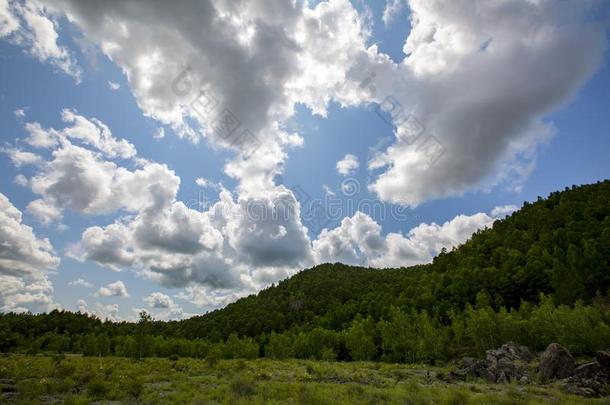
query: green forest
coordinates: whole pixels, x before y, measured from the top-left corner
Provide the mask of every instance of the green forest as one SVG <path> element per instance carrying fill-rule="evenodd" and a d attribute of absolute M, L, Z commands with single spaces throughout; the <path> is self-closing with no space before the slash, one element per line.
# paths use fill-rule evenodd
<path fill-rule="evenodd" d="M 536 350 L 542 350 L 551 342 L 561 343 L 576 355 L 586 356 L 606 347 L 610 338 L 610 181 L 569 188 L 524 205 L 520 210 L 473 235 L 465 244 L 451 251 L 444 251 L 429 264 L 397 269 L 372 269 L 335 264 L 325 264 L 303 271 L 260 292 L 215 311 L 181 321 L 161 322 L 142 312 L 137 323 L 103 321 L 85 314 L 57 311 L 45 314 L 24 314 L 6 313 L 0 315 L 0 351 L 16 353 L 80 353 L 87 356 L 152 357 L 195 357 L 214 362 L 222 359 L 266 357 L 350 361 L 368 360 L 396 363 L 443 363 L 458 356 L 479 355 L 508 341 L 514 341 Z"/>

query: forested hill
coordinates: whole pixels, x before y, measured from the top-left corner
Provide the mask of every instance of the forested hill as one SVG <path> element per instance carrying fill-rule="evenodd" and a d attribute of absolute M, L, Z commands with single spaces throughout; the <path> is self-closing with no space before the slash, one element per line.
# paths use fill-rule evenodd
<path fill-rule="evenodd" d="M 430 264 L 398 269 L 375 270 L 336 264 L 325 264 L 299 273 L 253 296 L 242 299 L 222 309 L 177 323 L 175 332 L 184 337 L 205 337 L 213 340 L 226 339 L 233 331 L 242 336 L 253 336 L 290 329 L 309 330 L 315 327 L 337 330 L 347 327 L 357 315 L 376 320 L 387 317 L 392 305 L 406 311 L 424 310 L 446 322 L 451 313 L 461 312 L 468 303 L 474 304 L 479 292 L 488 299 L 492 308 L 516 308 L 524 301 L 536 302 L 541 293 L 550 294 L 556 304 L 572 304 L 578 300 L 588 303 L 597 295 L 606 295 L 610 286 L 610 180 L 594 184 L 569 188 L 532 203 L 524 203 L 523 207 L 506 219 L 496 221 L 492 228 L 475 233 L 468 242 L 451 252 L 442 253 Z"/>

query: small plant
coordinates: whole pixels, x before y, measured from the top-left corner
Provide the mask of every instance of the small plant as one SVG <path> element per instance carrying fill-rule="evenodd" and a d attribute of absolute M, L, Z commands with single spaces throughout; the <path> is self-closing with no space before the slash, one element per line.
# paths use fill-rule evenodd
<path fill-rule="evenodd" d="M 317 374 L 317 370 L 313 367 L 313 365 L 308 363 L 307 365 L 306 363 L 306 371 L 309 375 L 313 375 L 312 376 Z"/>
<path fill-rule="evenodd" d="M 142 379 L 138 377 L 134 376 L 130 376 L 130 377 L 124 387 L 125 392 L 130 396 L 136 399 L 140 397 L 144 389 L 144 384 Z"/>
<path fill-rule="evenodd" d="M 61 362 L 54 367 L 54 373 L 56 377 L 61 378 L 66 378 L 75 374 L 76 368 L 74 364 L 70 362 L 64 361 L 65 362 Z"/>
<path fill-rule="evenodd" d="M 218 352 L 214 350 L 210 350 L 207 355 L 206 358 L 206 362 L 208 366 L 214 368 L 218 363 L 220 359 L 219 353 Z"/>
<path fill-rule="evenodd" d="M 253 380 L 249 377 L 243 374 L 237 374 L 232 380 L 230 384 L 231 391 L 238 396 L 243 397 L 251 396 L 255 395 L 256 391 L 256 385 Z"/>
<path fill-rule="evenodd" d="M 109 388 L 105 381 L 98 377 L 91 380 L 87 385 L 87 393 L 90 398 L 97 399 L 102 399 L 109 392 Z"/>

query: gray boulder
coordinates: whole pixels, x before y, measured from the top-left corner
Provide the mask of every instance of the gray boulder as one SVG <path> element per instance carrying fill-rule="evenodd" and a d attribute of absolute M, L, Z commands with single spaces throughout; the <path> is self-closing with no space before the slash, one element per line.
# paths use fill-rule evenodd
<path fill-rule="evenodd" d="M 493 362 L 497 362 L 501 360 L 529 362 L 533 360 L 535 356 L 527 347 L 518 345 L 513 342 L 509 342 L 504 344 L 499 348 L 494 350 L 488 350 L 486 353 L 486 360 Z"/>
<path fill-rule="evenodd" d="M 490 382 L 499 383 L 506 383 L 512 380 L 520 380 L 527 372 L 527 364 L 535 357 L 527 347 L 517 345 L 512 342 L 502 345 L 499 349 L 487 350 L 485 360 L 473 361 L 469 358 L 462 359 L 462 364 L 465 368 L 461 371 L 474 377 L 478 377 Z"/>
<path fill-rule="evenodd" d="M 557 343 L 551 343 L 540 357 L 539 372 L 540 376 L 543 380 L 562 379 L 572 376 L 574 374 L 575 362 L 573 357 L 569 351 L 564 347 Z"/>
<path fill-rule="evenodd" d="M 574 376 L 581 378 L 594 378 L 601 370 L 600 364 L 597 362 L 590 362 L 581 365 L 575 368 L 574 372 Z"/>

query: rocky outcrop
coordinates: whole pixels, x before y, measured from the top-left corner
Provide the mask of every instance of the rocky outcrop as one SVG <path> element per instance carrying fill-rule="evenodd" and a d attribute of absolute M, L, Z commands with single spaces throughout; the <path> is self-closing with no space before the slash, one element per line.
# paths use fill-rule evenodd
<path fill-rule="evenodd" d="M 599 351 L 596 355 L 596 361 L 582 364 L 575 368 L 574 375 L 569 377 L 564 381 L 562 386 L 564 391 L 570 393 L 577 395 L 591 397 L 610 396 L 610 352 L 606 351 Z"/>
<path fill-rule="evenodd" d="M 551 343 L 541 356 L 540 360 L 539 371 L 540 378 L 544 381 L 555 379 L 563 379 L 571 376 L 574 374 L 575 364 L 575 360 L 569 351 L 564 347 L 557 343 Z"/>
<path fill-rule="evenodd" d="M 462 360 L 463 368 L 456 373 L 459 375 L 469 375 L 473 377 L 483 378 L 487 381 L 497 383 L 506 383 L 512 380 L 516 380 L 521 381 L 527 372 L 527 365 L 534 357 L 527 347 L 514 344 L 516 343 L 509 342 L 496 349 L 486 351 L 486 359 L 477 361 L 466 358 Z"/>
<path fill-rule="evenodd" d="M 593 397 L 610 396 L 610 351 L 599 351 L 596 356 L 596 360 L 577 365 L 569 350 L 557 343 L 551 343 L 540 357 L 538 373 L 541 381 L 561 380 L 559 383 L 565 392 L 581 396 Z M 439 374 L 438 377 L 448 382 L 464 381 L 470 377 L 480 378 L 493 383 L 507 383 L 513 380 L 518 381 L 520 385 L 530 384 L 532 380 L 528 374 L 530 369 L 529 365 L 536 357 L 528 348 L 510 342 L 497 349 L 487 351 L 485 359 L 479 360 L 469 357 L 465 357 L 459 362 L 457 370 L 450 371 L 447 375 Z"/>

